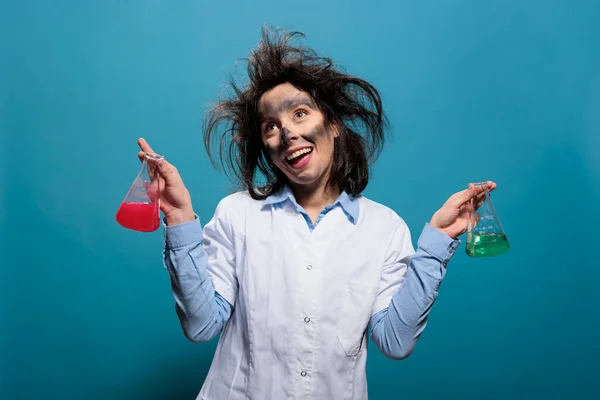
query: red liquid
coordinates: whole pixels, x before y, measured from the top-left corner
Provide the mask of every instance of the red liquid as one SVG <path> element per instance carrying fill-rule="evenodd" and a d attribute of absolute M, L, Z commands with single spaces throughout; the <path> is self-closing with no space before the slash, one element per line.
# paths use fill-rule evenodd
<path fill-rule="evenodd" d="M 151 232 L 157 230 L 159 226 L 159 209 L 157 204 L 153 203 L 141 203 L 123 202 L 116 214 L 116 219 L 119 224 L 126 228 L 143 232 Z"/>

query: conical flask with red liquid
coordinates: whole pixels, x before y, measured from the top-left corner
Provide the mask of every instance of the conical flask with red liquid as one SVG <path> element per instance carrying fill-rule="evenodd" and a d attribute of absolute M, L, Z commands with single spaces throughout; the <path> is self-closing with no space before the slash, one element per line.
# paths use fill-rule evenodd
<path fill-rule="evenodd" d="M 116 219 L 119 224 L 126 228 L 137 231 L 144 232 L 151 232 L 157 230 L 160 224 L 160 180 L 158 174 L 151 164 L 164 158 L 163 156 L 155 153 L 144 153 L 144 157 L 141 170 L 131 186 L 127 194 L 121 204 L 116 214 Z"/>

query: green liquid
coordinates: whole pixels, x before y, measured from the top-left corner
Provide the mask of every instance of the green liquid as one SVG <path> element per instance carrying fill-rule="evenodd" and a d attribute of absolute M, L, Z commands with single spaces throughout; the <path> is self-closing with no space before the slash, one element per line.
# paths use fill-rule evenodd
<path fill-rule="evenodd" d="M 466 250 L 467 255 L 473 257 L 487 257 L 494 256 L 506 253 L 509 249 L 510 245 L 505 234 L 495 233 L 489 234 L 470 234 L 467 239 Z"/>

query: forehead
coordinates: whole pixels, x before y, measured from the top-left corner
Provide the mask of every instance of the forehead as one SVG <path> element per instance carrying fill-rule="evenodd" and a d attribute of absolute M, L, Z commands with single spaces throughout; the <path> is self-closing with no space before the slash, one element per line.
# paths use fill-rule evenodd
<path fill-rule="evenodd" d="M 311 96 L 307 93 L 297 88 L 289 83 L 283 83 L 265 92 L 261 97 L 258 104 L 259 115 L 274 114 L 286 111 L 298 105 L 303 104 L 316 109 L 317 107 Z"/>

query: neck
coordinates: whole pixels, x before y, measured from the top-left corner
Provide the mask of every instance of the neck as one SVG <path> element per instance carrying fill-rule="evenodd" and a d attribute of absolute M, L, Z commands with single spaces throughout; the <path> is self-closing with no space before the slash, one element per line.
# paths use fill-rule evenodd
<path fill-rule="evenodd" d="M 311 210 L 321 210 L 325 207 L 335 202 L 339 196 L 341 192 L 337 186 L 333 186 L 322 183 L 308 186 L 292 184 L 291 188 L 298 204 L 308 211 Z"/>

